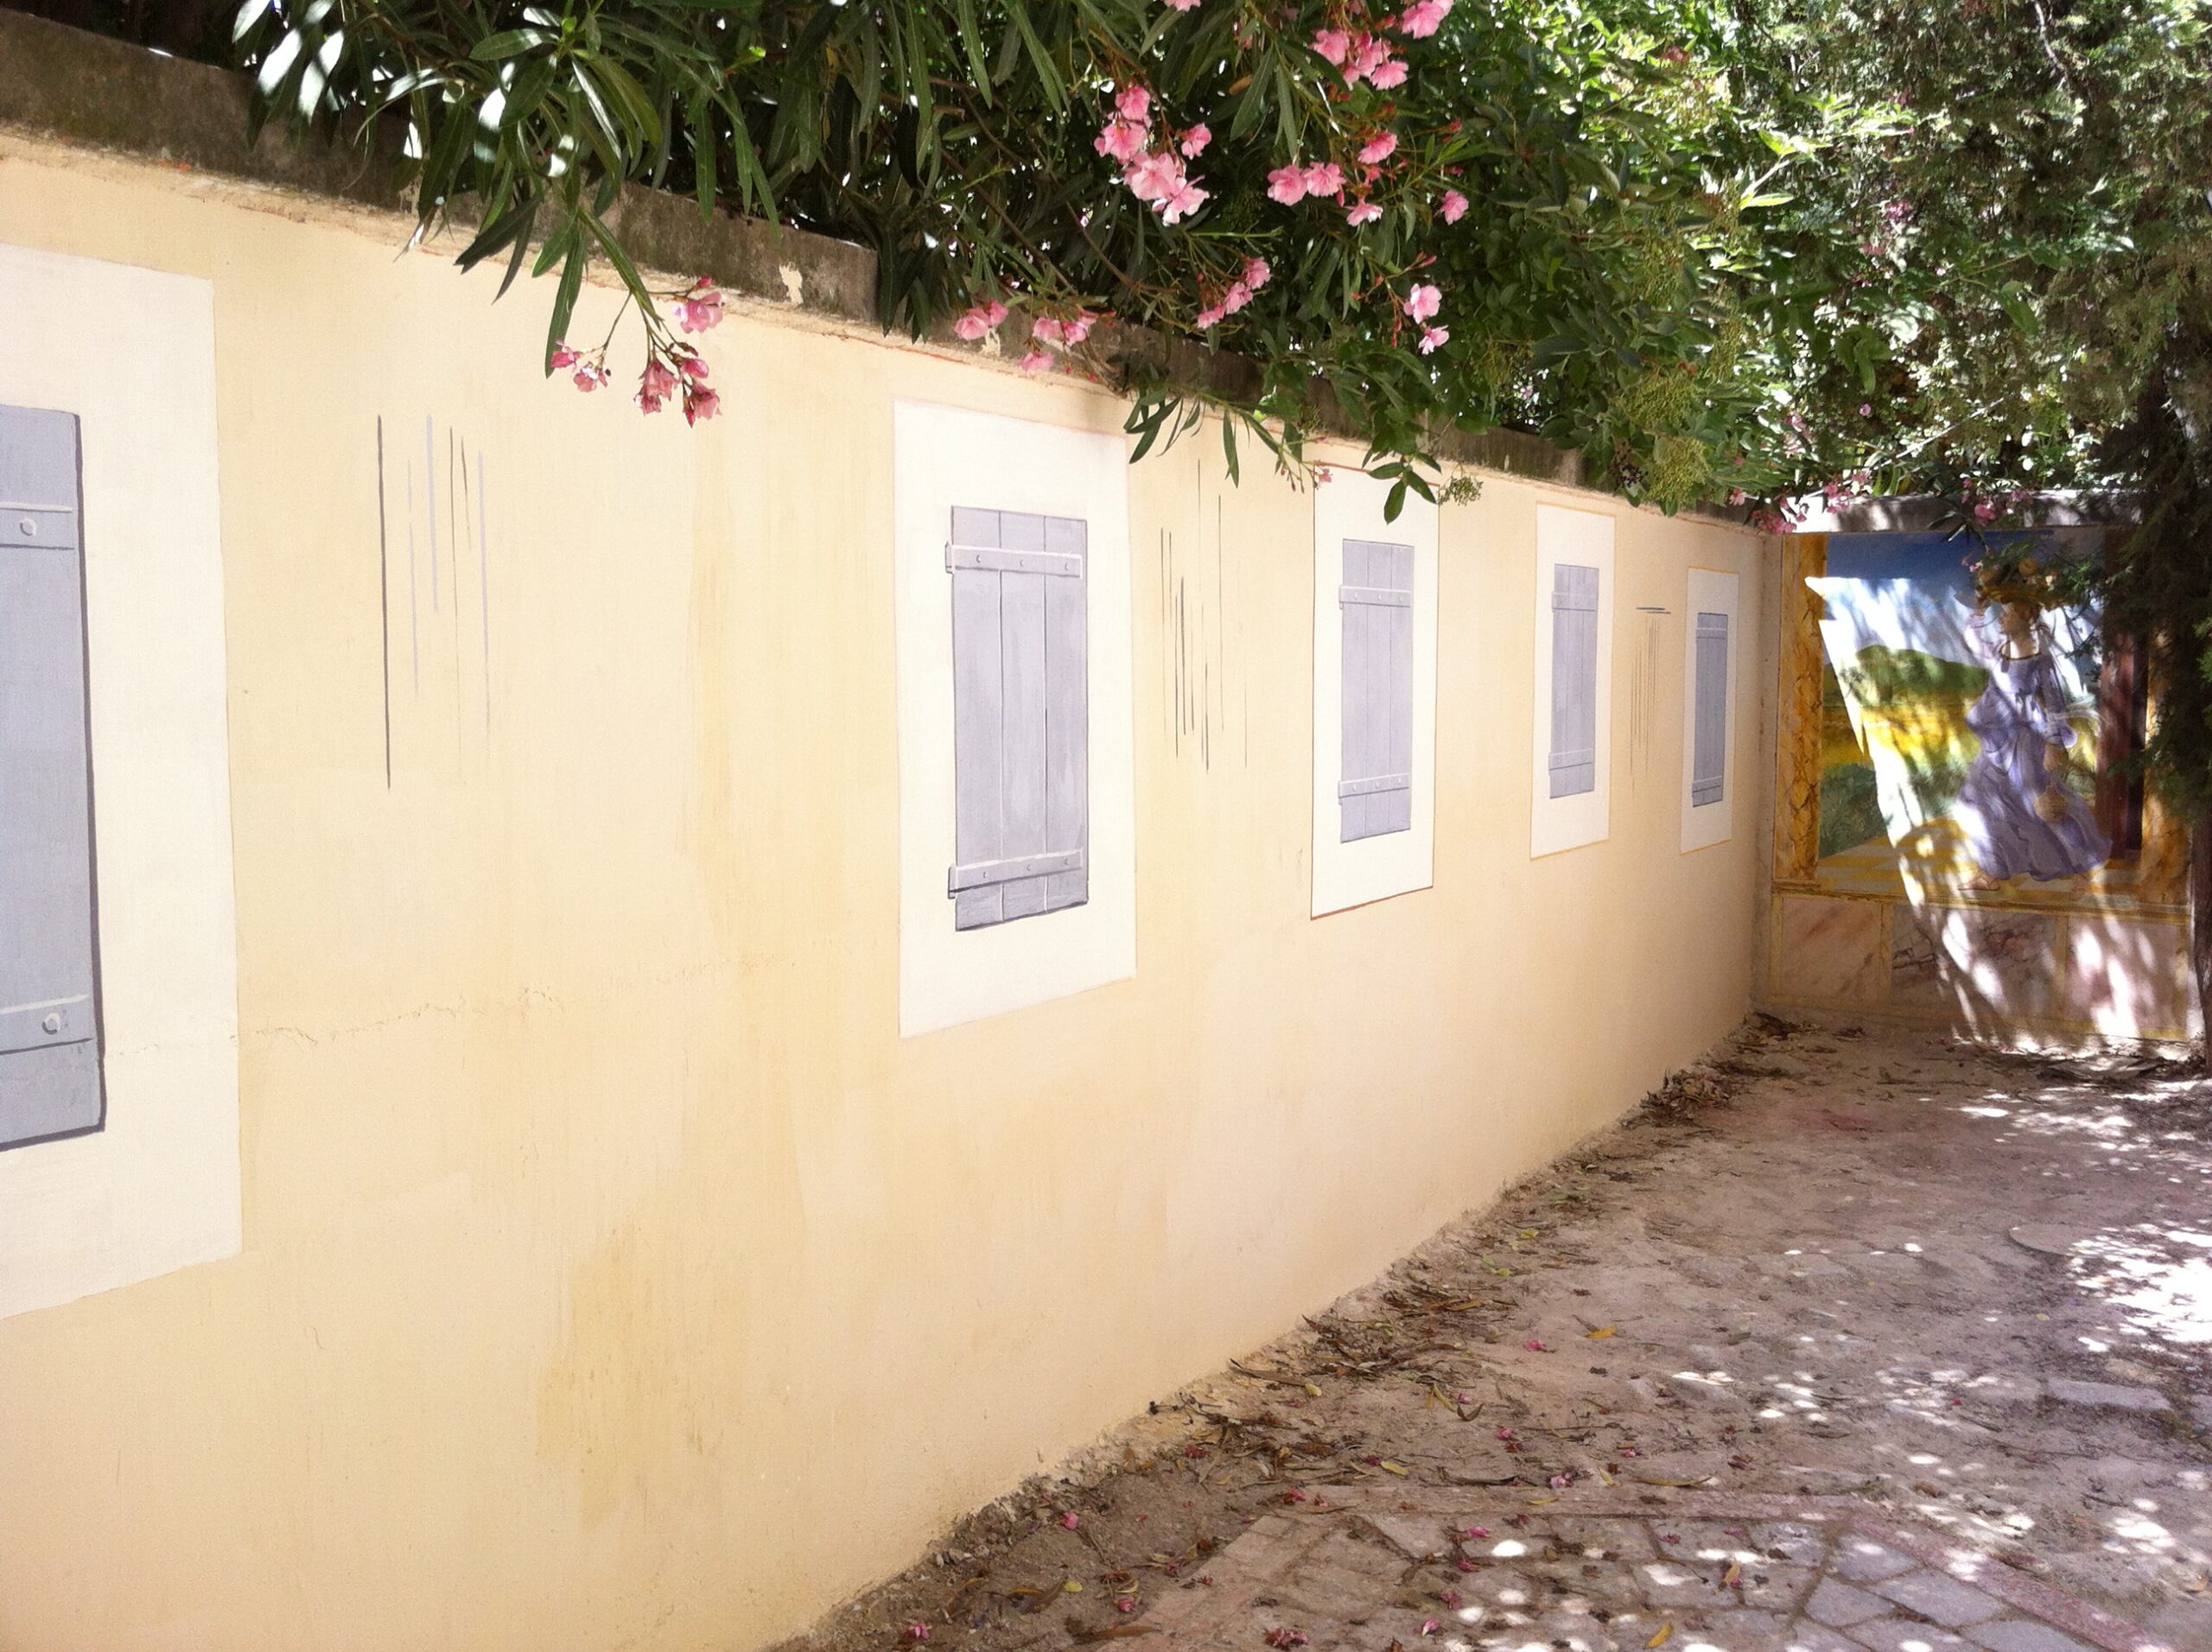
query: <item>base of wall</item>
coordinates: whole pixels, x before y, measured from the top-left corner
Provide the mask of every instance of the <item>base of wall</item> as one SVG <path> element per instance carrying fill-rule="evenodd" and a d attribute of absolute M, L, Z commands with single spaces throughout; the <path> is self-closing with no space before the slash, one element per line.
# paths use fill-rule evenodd
<path fill-rule="evenodd" d="M 1834 894 L 1778 887 L 1769 907 L 1768 967 L 1760 1001 L 1773 1007 L 1872 1012 L 1980 1036 L 2023 1032 L 2057 1040 L 2194 1039 L 2202 1033 L 2201 1020 L 2188 973 L 2189 915 L 2166 908 L 2029 909 L 1997 903 L 1918 904 L 1894 897 Z"/>

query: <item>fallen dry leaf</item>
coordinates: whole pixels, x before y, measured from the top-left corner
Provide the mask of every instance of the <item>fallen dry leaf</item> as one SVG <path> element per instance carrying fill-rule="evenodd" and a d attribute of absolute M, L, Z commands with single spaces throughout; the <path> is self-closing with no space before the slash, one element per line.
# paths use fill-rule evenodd
<path fill-rule="evenodd" d="M 1613 1325 L 1607 1325 L 1588 1331 L 1586 1335 L 1589 1339 L 1603 1339 L 1611 1337 L 1616 1334 L 1617 1327 Z"/>
<path fill-rule="evenodd" d="M 1685 1478 L 1643 1475 L 1639 1474 L 1631 1477 L 1643 1484 L 1678 1488 L 1693 1488 L 1710 1484 L 1714 1477 L 1709 1475 L 1694 1478 Z"/>
<path fill-rule="evenodd" d="M 1072 1631 L 1072 1638 L 1078 1642 L 1084 1643 L 1160 1633 L 1157 1626 L 1142 1623 L 1110 1623 L 1094 1629 L 1078 1629 Z"/>
<path fill-rule="evenodd" d="M 1647 1649 L 1655 1649 L 1662 1646 L 1671 1637 L 1674 1626 L 1670 1622 L 1662 1625 L 1644 1644 Z"/>

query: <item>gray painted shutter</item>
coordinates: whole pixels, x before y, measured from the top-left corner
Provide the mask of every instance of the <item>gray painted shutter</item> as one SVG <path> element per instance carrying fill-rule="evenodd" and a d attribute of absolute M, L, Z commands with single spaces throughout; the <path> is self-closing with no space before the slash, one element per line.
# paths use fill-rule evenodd
<path fill-rule="evenodd" d="M 1551 677 L 1551 733 L 1549 750 L 1549 796 L 1557 798 L 1595 791 L 1599 571 L 1597 568 L 1561 562 L 1554 565 Z"/>
<path fill-rule="evenodd" d="M 1339 599 L 1342 632 L 1340 781 L 1340 842 L 1409 830 L 1411 764 L 1413 547 L 1389 543 L 1348 540 L 1344 543 L 1344 571 Z"/>
<path fill-rule="evenodd" d="M 1087 524 L 1079 519 L 956 507 L 946 560 L 952 584 L 954 707 L 955 861 L 948 877 L 956 929 L 968 930 L 1081 905 L 1087 901 Z"/>
<path fill-rule="evenodd" d="M 1696 807 L 1719 803 L 1725 797 L 1729 632 L 1729 616 L 1724 613 L 1700 613 L 1696 615 L 1694 702 L 1691 805 Z"/>
<path fill-rule="evenodd" d="M 77 421 L 71 414 L 0 407 L 0 1148 L 98 1128 L 104 1116 L 94 949 L 92 855 Z"/>

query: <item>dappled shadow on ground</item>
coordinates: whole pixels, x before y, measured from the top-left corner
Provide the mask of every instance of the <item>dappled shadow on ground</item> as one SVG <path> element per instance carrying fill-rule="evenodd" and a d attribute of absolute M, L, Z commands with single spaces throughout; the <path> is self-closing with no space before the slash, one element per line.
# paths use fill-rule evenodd
<path fill-rule="evenodd" d="M 1535 1520 L 1554 1502 L 1625 1497 L 1655 1515 L 1684 1497 L 1850 1497 L 1948 1543 L 1955 1579 L 2023 1580 L 2130 1618 L 2176 1649 L 2212 1648 L 2212 1090 L 2187 1070 L 2152 1059 L 2057 1060 L 1841 1025 L 1798 1027 L 1762 1019 L 1611 1130 L 1269 1348 L 1157 1405 L 1079 1463 L 964 1522 L 937 1554 L 805 1637 L 810 1652 L 885 1646 L 927 1628 L 933 1645 L 1064 1646 L 1171 1624 L 1258 1522 L 1309 1514 L 1315 1496 L 1464 1499 L 1470 1487 Z M 1744 1644 L 1886 1649 L 1878 1615 L 1858 1623 L 1736 1619 Z M 1411 1644 L 1436 1607 L 1392 1630 L 1350 1598 L 1326 1614 L 1353 1645 Z M 1904 1616 L 1894 1646 L 1975 1647 L 1979 1628 Z"/>

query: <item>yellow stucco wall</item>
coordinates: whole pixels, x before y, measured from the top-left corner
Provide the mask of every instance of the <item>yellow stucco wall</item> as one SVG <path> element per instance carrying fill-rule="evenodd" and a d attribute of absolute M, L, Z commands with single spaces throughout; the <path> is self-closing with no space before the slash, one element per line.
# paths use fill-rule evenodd
<path fill-rule="evenodd" d="M 1310 920 L 1311 503 L 1264 474 L 1224 487 L 1217 440 L 1193 441 L 1132 469 L 1138 971 L 1134 980 L 909 1041 L 897 1038 L 897 803 L 889 442 L 894 396 L 1114 429 L 1120 413 L 1102 394 L 785 320 L 737 319 L 709 341 L 727 415 L 701 431 L 535 379 L 544 289 L 487 305 L 491 283 L 312 214 L 226 203 L 166 173 L 83 168 L 19 145 L 0 149 L 0 236 L 23 245 L 207 276 L 214 286 L 238 945 L 243 1254 L 0 1323 L 0 1646 L 13 1649 L 746 1647 L 906 1562 L 945 1520 L 1052 1462 L 1143 1401 L 1266 1337 L 1624 1109 L 1744 1013 L 1751 959 L 1764 658 L 1745 658 L 1732 766 L 1745 789 L 1732 842 L 1678 854 L 1682 589 L 1691 563 L 1768 576 L 1751 537 L 1497 477 L 1441 518 L 1435 887 Z M 1535 862 L 1528 855 L 1535 505 L 1547 497 L 1618 515 L 1611 840 Z M 490 467 L 490 665 L 394 677 L 393 784 L 384 773 L 375 423 L 419 432 L 425 416 L 464 432 Z M 1652 715 L 1633 719 L 1643 604 L 1661 605 Z"/>

